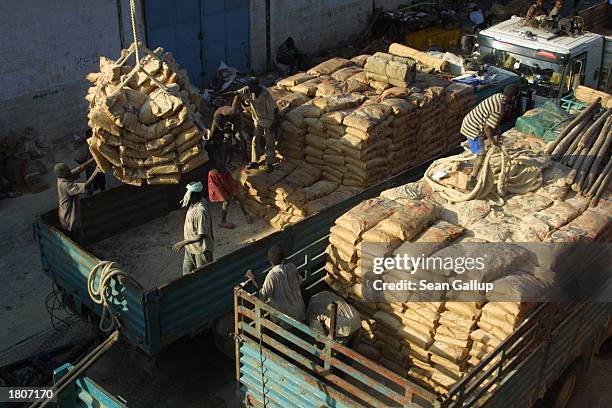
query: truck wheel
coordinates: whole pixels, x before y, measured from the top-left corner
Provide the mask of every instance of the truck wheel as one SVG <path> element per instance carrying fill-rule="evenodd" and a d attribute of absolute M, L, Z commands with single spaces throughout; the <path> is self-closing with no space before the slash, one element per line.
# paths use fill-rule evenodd
<path fill-rule="evenodd" d="M 578 380 L 583 371 L 583 366 L 582 361 L 579 359 L 569 367 L 568 367 L 559 379 L 549 387 L 539 406 L 543 408 L 565 408 L 568 404 L 572 397 Z"/>

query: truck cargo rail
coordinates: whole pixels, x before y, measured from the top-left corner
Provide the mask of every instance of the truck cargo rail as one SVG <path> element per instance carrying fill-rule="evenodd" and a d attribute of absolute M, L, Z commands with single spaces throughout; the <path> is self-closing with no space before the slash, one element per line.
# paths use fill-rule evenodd
<path fill-rule="evenodd" d="M 306 402 L 315 406 L 352 407 L 357 403 L 366 406 L 380 406 L 381 402 L 390 407 L 404 407 L 419 401 L 432 405 L 437 396 L 417 384 L 381 366 L 369 359 L 275 310 L 244 290 L 235 288 L 235 316 L 236 350 L 240 357 L 236 360 L 237 382 L 249 385 L 251 390 L 260 388 L 261 394 L 249 393 L 246 397 L 248 405 L 300 407 Z M 276 365 L 282 365 L 286 361 L 307 372 L 308 376 L 301 377 L 305 382 L 300 387 L 310 389 L 310 393 L 299 392 L 293 387 L 288 378 L 281 375 L 275 380 L 267 374 L 264 379 L 259 374 L 265 372 L 274 373 Z"/>
<path fill-rule="evenodd" d="M 612 305 L 608 303 L 568 303 L 564 304 L 540 303 L 524 322 L 488 356 L 475 367 L 445 395 L 436 392 L 429 386 L 407 376 L 401 376 L 339 343 L 294 320 L 261 301 L 246 290 L 244 284 L 234 289 L 236 374 L 237 384 L 246 406 L 318 407 L 323 406 L 346 407 L 476 407 L 531 406 L 577 358 L 586 363 L 591 357 L 612 313 Z"/>

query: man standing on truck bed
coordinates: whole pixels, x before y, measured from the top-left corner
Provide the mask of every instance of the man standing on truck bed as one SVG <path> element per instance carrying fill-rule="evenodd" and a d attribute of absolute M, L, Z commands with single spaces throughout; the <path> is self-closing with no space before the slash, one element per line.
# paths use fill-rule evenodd
<path fill-rule="evenodd" d="M 257 168 L 260 155 L 261 138 L 265 138 L 265 150 L 266 170 L 272 173 L 275 156 L 275 130 L 277 119 L 277 106 L 275 101 L 268 89 L 262 86 L 257 78 L 253 77 L 248 80 L 247 86 L 237 91 L 231 106 L 231 114 L 237 112 L 239 103 L 241 100 L 249 105 L 251 114 L 254 124 L 254 133 L 251 142 L 251 161 L 247 168 L 252 169 Z"/>
<path fill-rule="evenodd" d="M 87 188 L 93 181 L 99 173 L 97 166 L 85 183 L 75 181 L 79 174 L 94 162 L 93 158 L 73 169 L 64 163 L 59 163 L 55 164 L 53 169 L 57 179 L 59 220 L 62 227 L 75 242 L 81 243 L 83 239 L 80 205 L 80 194 L 85 193 Z"/>
<path fill-rule="evenodd" d="M 302 279 L 296 267 L 293 263 L 285 262 L 283 248 L 277 245 L 273 245 L 268 252 L 268 259 L 272 267 L 266 276 L 262 287 L 257 281 L 252 271 L 247 271 L 245 277 L 252 281 L 259 293 L 259 298 L 281 312 L 300 322 L 304 321 L 305 317 L 305 304 L 301 294 L 301 283 Z"/>
<path fill-rule="evenodd" d="M 460 131 L 463 136 L 467 138 L 471 152 L 476 156 L 473 167 L 472 173 L 472 177 L 476 177 L 479 171 L 486 152 L 484 142 L 484 136 L 492 145 L 499 146 L 498 138 L 502 136 L 499 128 L 504 112 L 512 106 L 518 95 L 520 87 L 516 84 L 510 84 L 504 88 L 503 92 L 491 96 L 481 102 L 464 117 Z"/>
<path fill-rule="evenodd" d="M 181 203 L 183 208 L 188 207 L 184 225 L 184 240 L 178 242 L 172 246 L 172 250 L 177 253 L 183 248 L 185 248 L 185 252 L 183 264 L 183 275 L 189 274 L 194 270 L 207 264 L 213 262 L 214 238 L 213 233 L 211 216 L 207 204 L 203 199 L 203 184 L 200 182 L 190 182 L 186 187 L 187 190 Z"/>

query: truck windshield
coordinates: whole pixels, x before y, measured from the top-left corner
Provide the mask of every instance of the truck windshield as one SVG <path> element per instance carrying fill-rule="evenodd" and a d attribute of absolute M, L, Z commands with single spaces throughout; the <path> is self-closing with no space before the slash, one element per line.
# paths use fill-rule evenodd
<path fill-rule="evenodd" d="M 480 46 L 480 53 L 481 62 L 486 63 L 512 71 L 522 76 L 526 81 L 532 85 L 536 95 L 547 98 L 556 98 L 560 95 L 559 91 L 563 80 L 564 66 L 546 61 L 540 60 L 522 55 L 485 46 Z M 570 85 L 566 84 L 561 95 L 566 93 Z"/>

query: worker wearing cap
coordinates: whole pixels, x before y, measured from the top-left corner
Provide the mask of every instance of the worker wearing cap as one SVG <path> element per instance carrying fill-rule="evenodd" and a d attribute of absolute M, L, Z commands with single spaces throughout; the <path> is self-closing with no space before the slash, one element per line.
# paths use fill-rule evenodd
<path fill-rule="evenodd" d="M 505 87 L 502 93 L 495 94 L 486 99 L 481 102 L 464 117 L 460 131 L 463 136 L 467 138 L 470 151 L 476 156 L 472 173 L 473 177 L 477 176 L 486 152 L 485 149 L 485 137 L 492 145 L 499 146 L 499 139 L 502 135 L 499 127 L 504 113 L 508 109 L 514 104 L 519 92 L 519 88 L 517 84 L 512 84 Z"/>
<path fill-rule="evenodd" d="M 247 86 L 236 91 L 236 95 L 232 103 L 232 112 L 236 112 L 240 101 L 246 103 L 250 106 L 250 110 L 254 124 L 254 134 L 251 143 L 251 161 L 247 168 L 252 169 L 257 168 L 260 155 L 261 138 L 265 138 L 266 149 L 265 147 L 266 167 L 268 172 L 272 173 L 275 155 L 275 133 L 277 110 L 276 102 L 269 91 L 265 87 L 261 86 L 257 78 L 249 78 Z"/>
<path fill-rule="evenodd" d="M 203 184 L 200 182 L 191 182 L 186 187 L 186 192 L 181 203 L 183 208 L 188 207 L 184 225 L 184 240 L 178 242 L 172 246 L 172 250 L 178 253 L 181 249 L 185 248 L 183 267 L 183 275 L 188 274 L 201 267 L 213 261 L 214 240 L 211 217 L 207 203 L 203 198 Z"/>
<path fill-rule="evenodd" d="M 91 184 L 99 172 L 97 166 L 85 183 L 76 181 L 77 177 L 89 166 L 94 162 L 93 158 L 73 169 L 64 163 L 59 163 L 55 164 L 53 169 L 57 179 L 59 220 L 62 227 L 70 235 L 72 239 L 78 242 L 82 242 L 83 238 L 80 204 L 80 195 L 86 192 L 87 187 Z"/>
<path fill-rule="evenodd" d="M 262 286 L 258 283 L 252 271 L 248 270 L 245 276 L 252 281 L 259 293 L 259 298 L 281 312 L 294 319 L 301 322 L 305 320 L 305 304 L 301 294 L 301 285 L 302 279 L 296 267 L 293 263 L 285 262 L 283 248 L 276 245 L 270 248 L 268 252 L 268 259 L 272 267 L 266 276 Z M 282 323 L 281 326 L 286 327 Z"/>

